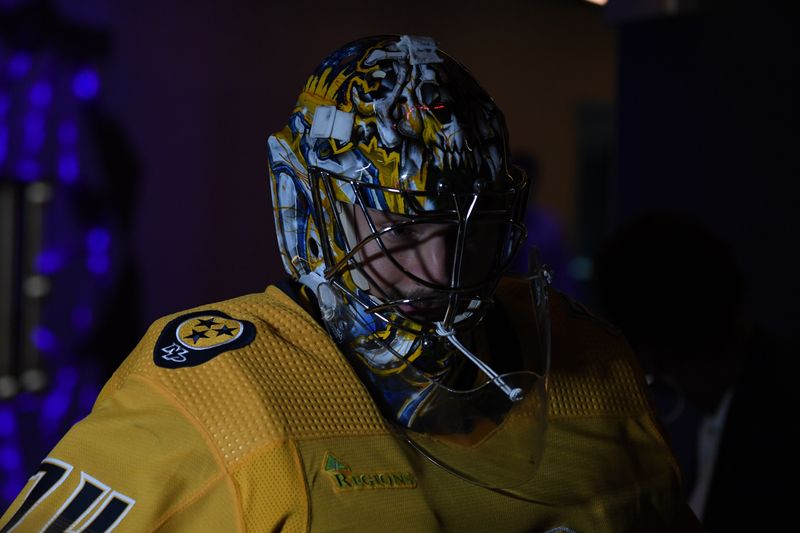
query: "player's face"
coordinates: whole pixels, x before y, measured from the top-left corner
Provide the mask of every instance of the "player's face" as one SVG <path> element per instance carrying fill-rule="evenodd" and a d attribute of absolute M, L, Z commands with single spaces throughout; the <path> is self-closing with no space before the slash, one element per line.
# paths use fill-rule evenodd
<path fill-rule="evenodd" d="M 369 289 L 377 296 L 386 295 L 390 300 L 407 299 L 417 300 L 414 304 L 401 306 L 401 310 L 411 315 L 422 315 L 434 321 L 435 315 L 440 314 L 446 302 L 441 292 L 423 285 L 407 275 L 402 269 L 427 282 L 446 287 L 451 283 L 457 228 L 455 224 L 430 223 L 409 225 L 406 217 L 368 208 L 369 215 L 377 231 L 388 228 L 395 227 L 380 236 L 383 246 L 392 257 L 394 262 L 384 252 L 375 238 L 367 242 L 360 252 L 360 261 L 374 286 Z M 461 263 L 459 283 L 466 284 L 479 282 L 488 273 L 498 242 L 498 228 L 478 225 L 468 233 Z M 364 212 L 359 209 L 355 209 L 356 232 L 359 241 L 372 234 Z"/>
<path fill-rule="evenodd" d="M 396 228 L 381 235 L 381 240 L 384 247 L 397 263 L 414 276 L 431 283 L 447 286 L 450 280 L 454 227 L 441 224 L 414 224 Z M 385 294 L 391 299 L 415 299 L 436 296 L 436 292 L 409 277 L 383 252 L 377 240 L 373 239 L 366 243 L 360 254 L 361 264 L 375 286 L 369 287 L 375 295 Z M 407 222 L 409 218 L 368 208 L 369 215 L 377 231 Z M 357 237 L 359 241 L 372 234 L 365 215 L 360 209 L 355 209 Z M 408 306 L 400 307 L 406 312 L 418 312 L 426 307 L 426 303 L 418 302 L 413 309 Z"/>

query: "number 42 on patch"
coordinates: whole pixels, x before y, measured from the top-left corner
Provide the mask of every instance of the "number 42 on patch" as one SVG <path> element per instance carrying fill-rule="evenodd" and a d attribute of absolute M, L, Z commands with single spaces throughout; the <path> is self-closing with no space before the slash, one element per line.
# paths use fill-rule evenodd
<path fill-rule="evenodd" d="M 40 530 L 45 533 L 78 532 L 110 532 L 119 524 L 135 503 L 135 500 L 120 493 L 84 472 L 80 472 L 79 484 L 53 516 Z M 25 521 L 25 518 L 71 475 L 73 466 L 54 458 L 48 458 L 43 461 L 38 470 L 31 478 L 33 484 L 20 507 L 5 526 L 0 529 L 0 533 L 10 533 Z"/>

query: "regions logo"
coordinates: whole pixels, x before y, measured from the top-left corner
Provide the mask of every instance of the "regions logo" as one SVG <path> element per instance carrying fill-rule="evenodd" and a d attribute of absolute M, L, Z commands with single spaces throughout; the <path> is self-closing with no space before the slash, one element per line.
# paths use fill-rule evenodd
<path fill-rule="evenodd" d="M 348 464 L 335 457 L 332 453 L 328 452 L 323 461 L 323 469 L 331 478 L 335 491 L 359 490 L 397 488 L 416 488 L 417 484 L 416 478 L 412 472 L 391 472 L 393 471 L 363 473 L 359 472 L 353 472 Z"/>
<path fill-rule="evenodd" d="M 160 335 L 154 349 L 154 361 L 156 365 L 167 368 L 176 368 L 200 365 L 223 352 L 245 346 L 255 338 L 255 327 L 248 321 L 235 319 L 224 313 L 214 310 L 207 310 L 182 315 L 169 322 Z"/>

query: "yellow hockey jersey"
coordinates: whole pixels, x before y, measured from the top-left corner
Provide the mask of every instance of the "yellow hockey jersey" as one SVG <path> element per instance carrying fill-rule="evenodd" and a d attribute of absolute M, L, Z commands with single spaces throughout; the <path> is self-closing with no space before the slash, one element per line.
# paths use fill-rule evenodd
<path fill-rule="evenodd" d="M 358 531 L 521 531 L 558 533 L 688 532 L 700 530 L 681 493 L 677 466 L 665 442 L 645 394 L 640 373 L 623 339 L 560 295 L 551 297 L 552 345 L 549 421 L 542 463 L 533 479 L 513 491 L 490 490 L 461 480 L 424 459 L 391 433 L 368 393 L 322 327 L 292 299 L 274 286 L 265 291 L 167 317 L 156 322 L 102 390 L 90 415 L 67 432 L 0 521 L 0 531 L 233 532 Z M 507 296 L 519 289 L 505 285 Z"/>

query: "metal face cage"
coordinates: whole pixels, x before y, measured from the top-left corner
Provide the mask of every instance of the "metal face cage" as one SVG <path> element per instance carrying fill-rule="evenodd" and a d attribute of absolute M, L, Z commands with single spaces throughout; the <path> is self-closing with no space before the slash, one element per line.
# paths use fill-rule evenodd
<path fill-rule="evenodd" d="M 447 330 L 471 328 L 478 323 L 492 302 L 492 295 L 500 279 L 525 237 L 526 231 L 520 220 L 528 181 L 522 173 L 517 178 L 518 186 L 499 191 L 491 189 L 484 180 L 475 179 L 460 187 L 452 185 L 455 180 L 438 179 L 433 191 L 403 190 L 335 174 L 312 166 L 309 170 L 314 205 L 315 223 L 319 231 L 326 268 L 325 279 L 368 313 L 413 334 L 435 331 L 440 324 Z M 446 279 L 434 280 L 413 272 L 414 266 L 399 257 L 397 235 L 412 234 L 404 238 L 406 248 L 415 247 L 414 234 L 437 234 L 445 244 L 441 253 L 446 255 Z M 421 289 L 417 294 L 404 294 L 381 284 L 364 264 L 363 255 L 366 246 L 376 247 L 389 263 Z M 366 235 L 356 235 L 353 218 L 360 216 L 366 224 Z M 387 218 L 381 223 L 375 220 L 377 212 Z"/>

